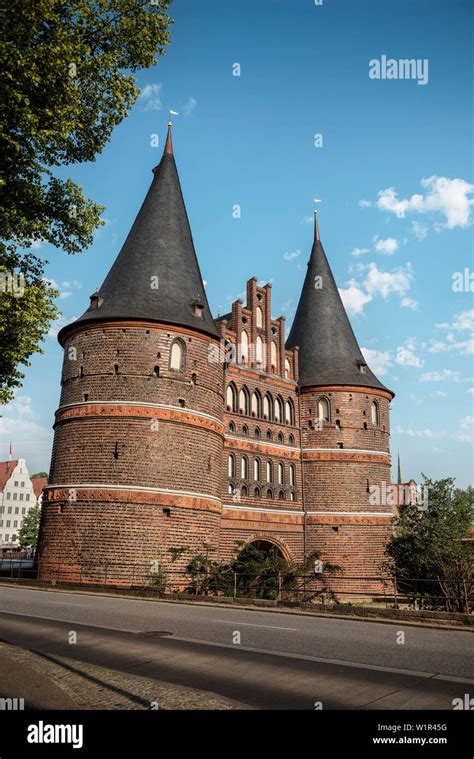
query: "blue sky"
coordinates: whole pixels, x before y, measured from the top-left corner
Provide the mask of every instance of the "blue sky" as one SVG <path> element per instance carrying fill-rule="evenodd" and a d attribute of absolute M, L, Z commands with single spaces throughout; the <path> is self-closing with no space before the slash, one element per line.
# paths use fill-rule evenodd
<path fill-rule="evenodd" d="M 127 234 L 151 180 L 151 170 L 161 156 L 169 108 L 179 112 L 173 127 L 176 160 L 212 312 L 229 310 L 230 302 L 241 295 L 250 276 L 273 283 L 273 316 L 285 315 L 290 328 L 311 248 L 313 199 L 318 197 L 321 237 L 361 347 L 379 378 L 397 393 L 392 405 L 392 455 L 400 448 L 404 478 L 455 476 L 462 487 L 471 482 L 474 385 L 472 292 L 453 290 L 453 272 L 474 271 L 472 256 L 473 177 L 472 172 L 472 3 L 375 0 L 370 2 L 254 0 L 226 2 L 176 0 L 170 11 L 175 21 L 170 49 L 157 66 L 138 75 L 142 96 L 96 162 L 60 170 L 82 185 L 86 194 L 104 205 L 106 223 L 89 249 L 73 258 L 44 244 L 38 252 L 49 260 L 47 273 L 60 287 L 63 324 L 85 311 L 90 294 L 101 284 Z M 62 353 L 53 334 L 45 340 L 45 355 L 33 357 L 24 385 L 0 419 L 0 458 L 6 459 L 11 438 L 15 456 L 25 456 L 31 472 L 49 468 L 54 412 L 58 403 Z M 428 60 L 428 82 L 422 85 L 415 79 L 369 79 L 369 60 L 386 58 Z M 241 206 L 241 219 L 233 218 L 233 205 Z M 159 134 L 160 147 L 152 147 L 152 135 Z M 315 147 L 315 134 L 322 134 L 322 147 Z M 235 63 L 240 64 L 240 76 L 232 76 Z"/>

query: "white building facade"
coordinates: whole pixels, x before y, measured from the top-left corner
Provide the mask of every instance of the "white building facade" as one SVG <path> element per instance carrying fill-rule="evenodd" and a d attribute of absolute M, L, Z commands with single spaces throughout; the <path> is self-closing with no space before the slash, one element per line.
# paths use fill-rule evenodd
<path fill-rule="evenodd" d="M 0 548 L 14 548 L 18 546 L 17 535 L 30 508 L 41 501 L 42 488 L 46 483 L 46 478 L 37 478 L 31 479 L 24 458 L 0 463 Z"/>

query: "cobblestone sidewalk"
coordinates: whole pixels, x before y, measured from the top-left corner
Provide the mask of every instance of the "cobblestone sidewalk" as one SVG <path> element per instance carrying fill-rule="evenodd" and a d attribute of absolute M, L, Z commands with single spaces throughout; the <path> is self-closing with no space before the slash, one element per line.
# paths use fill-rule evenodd
<path fill-rule="evenodd" d="M 50 682 L 55 688 L 59 687 L 67 696 L 65 708 L 70 708 L 71 699 L 78 709 L 129 710 L 232 710 L 249 708 L 244 705 L 211 693 L 191 689 L 135 675 L 124 673 L 62 657 L 31 652 L 2 642 L 0 646 L 0 653 L 2 657 L 18 664 L 23 670 L 26 666 L 38 676 L 42 676 L 45 683 Z"/>

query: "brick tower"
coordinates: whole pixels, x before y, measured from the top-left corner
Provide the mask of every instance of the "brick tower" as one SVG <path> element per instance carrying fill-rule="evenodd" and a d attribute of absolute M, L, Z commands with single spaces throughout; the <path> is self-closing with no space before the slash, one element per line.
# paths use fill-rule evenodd
<path fill-rule="evenodd" d="M 170 124 L 164 152 L 144 201 L 127 238 L 100 290 L 92 295 L 88 310 L 77 320 L 60 331 L 59 339 L 64 351 L 60 404 L 56 414 L 49 488 L 45 494 L 39 544 L 39 578 L 52 579 L 60 565 L 63 576 L 73 581 L 130 582 L 135 567 L 170 561 L 169 548 L 180 546 L 198 554 L 204 542 L 217 555 L 221 514 L 221 465 L 223 442 L 223 364 L 208 362 L 209 344 L 219 344 L 219 335 L 207 302 L 174 159 Z"/>
<path fill-rule="evenodd" d="M 376 378 L 363 357 L 347 316 L 321 242 L 315 211 L 313 245 L 303 288 L 286 348 L 299 347 L 299 383 L 302 445 L 301 449 L 306 527 L 306 551 L 321 550 L 324 559 L 341 565 L 346 576 L 380 576 L 380 565 L 391 528 L 392 508 L 383 503 L 383 483 L 390 484 L 389 421 L 389 404 L 394 395 Z M 339 590 L 374 589 L 372 581 L 340 581 Z"/>

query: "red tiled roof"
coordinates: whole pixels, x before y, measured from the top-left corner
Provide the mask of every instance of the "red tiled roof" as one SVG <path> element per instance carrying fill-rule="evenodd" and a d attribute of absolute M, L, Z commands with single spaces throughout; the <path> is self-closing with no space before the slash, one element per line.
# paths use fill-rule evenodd
<path fill-rule="evenodd" d="M 18 460 L 8 461 L 0 462 L 0 492 L 2 492 L 7 482 L 10 478 L 12 474 L 14 469 L 18 463 Z"/>
<path fill-rule="evenodd" d="M 39 497 L 43 489 L 48 483 L 48 478 L 43 476 L 39 477 L 35 477 L 31 478 L 31 480 L 36 498 Z"/>

